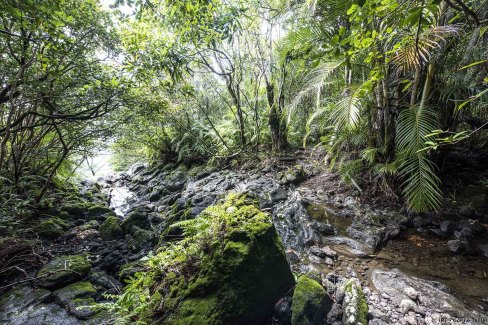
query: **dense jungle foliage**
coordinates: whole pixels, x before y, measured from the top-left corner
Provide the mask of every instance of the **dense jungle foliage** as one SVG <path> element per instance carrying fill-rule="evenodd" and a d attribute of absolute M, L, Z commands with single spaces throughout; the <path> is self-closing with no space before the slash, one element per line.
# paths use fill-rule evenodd
<path fill-rule="evenodd" d="M 487 155 L 488 103 L 488 0 L 308 0 L 304 1 L 254 0 L 126 0 L 109 1 L 87 0 L 2 0 L 0 6 L 0 213 L 22 212 L 42 204 L 53 184 L 62 184 L 82 162 L 108 143 L 117 154 L 117 163 L 121 170 L 137 160 L 155 160 L 216 163 L 237 158 L 262 159 L 270 155 L 286 155 L 300 147 L 325 147 L 328 153 L 326 164 L 358 187 L 373 187 L 392 197 L 401 196 L 409 209 L 415 211 L 437 210 L 442 204 L 442 185 L 440 175 L 452 149 L 462 147 L 480 160 Z"/>

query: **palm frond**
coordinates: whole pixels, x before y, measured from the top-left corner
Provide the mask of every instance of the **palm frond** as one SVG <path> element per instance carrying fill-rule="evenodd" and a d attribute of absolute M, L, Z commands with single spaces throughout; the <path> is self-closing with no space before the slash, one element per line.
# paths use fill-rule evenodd
<path fill-rule="evenodd" d="M 402 111 L 399 116 L 397 126 L 397 161 L 400 165 L 399 169 L 400 175 L 404 180 L 402 184 L 404 194 L 408 205 L 411 210 L 418 212 L 438 209 L 442 198 L 442 194 L 440 188 L 440 181 L 435 172 L 435 166 L 429 159 L 426 151 L 420 151 L 424 146 L 426 140 L 426 136 L 438 127 L 437 115 L 433 109 L 427 106 L 413 106 Z"/>
<path fill-rule="evenodd" d="M 435 111 L 429 107 L 415 106 L 408 108 L 401 111 L 398 118 L 396 139 L 397 149 L 400 152 L 414 153 L 423 148 L 425 141 L 425 137 L 434 130 L 438 129 L 438 120 Z"/>
<path fill-rule="evenodd" d="M 345 61 L 336 62 L 338 61 L 334 61 L 332 62 L 325 62 L 320 64 L 315 68 L 310 71 L 304 78 L 306 81 L 299 93 L 297 94 L 291 102 L 288 108 L 288 123 L 290 122 L 292 113 L 295 111 L 299 104 L 305 100 L 305 99 L 315 95 L 316 99 L 316 108 L 318 109 L 320 105 L 320 97 L 321 91 L 331 74 L 339 68 Z"/>
<path fill-rule="evenodd" d="M 307 121 L 306 124 L 306 130 L 305 134 L 303 138 L 303 147 L 305 148 L 307 145 L 307 141 L 312 131 L 312 126 L 314 121 L 319 118 L 327 114 L 328 110 L 326 106 L 315 111 Z"/>
<path fill-rule="evenodd" d="M 349 95 L 346 95 L 343 99 L 339 100 L 334 106 L 334 110 L 331 117 L 331 122 L 337 126 L 339 130 L 345 129 L 349 130 L 353 130 L 359 125 L 360 119 L 360 113 L 362 105 L 362 101 L 360 96 L 360 92 L 357 91 Z"/>
<path fill-rule="evenodd" d="M 456 33 L 460 28 L 456 25 L 446 25 L 444 26 L 436 26 L 428 29 L 420 35 L 417 40 L 415 36 L 412 36 L 403 40 L 404 44 L 400 46 L 393 58 L 393 62 L 402 70 L 412 70 L 430 61 L 436 52 L 444 47 L 447 37 Z"/>
<path fill-rule="evenodd" d="M 336 19 L 341 16 L 345 15 L 347 11 L 355 1 L 351 0 L 330 0 L 326 1 L 312 0 L 307 0 L 305 4 L 306 6 L 305 8 L 313 15 L 319 15 L 325 19 L 332 20 Z"/>
<path fill-rule="evenodd" d="M 438 209 L 442 200 L 442 194 L 439 187 L 440 183 L 440 180 L 435 173 L 435 166 L 424 153 L 418 153 L 409 157 L 405 160 L 400 168 L 400 175 L 406 178 L 402 184 L 403 188 L 403 193 L 407 199 L 407 203 L 410 209 L 417 212 L 421 212 L 433 209 L 434 210 Z"/>
<path fill-rule="evenodd" d="M 313 47 L 322 46 L 318 44 L 327 44 L 327 40 L 332 38 L 334 34 L 333 28 L 324 24 L 320 24 L 319 22 L 310 22 L 301 26 L 287 34 L 281 41 L 279 45 L 279 51 L 282 57 L 284 57 L 295 51 L 305 52 Z"/>

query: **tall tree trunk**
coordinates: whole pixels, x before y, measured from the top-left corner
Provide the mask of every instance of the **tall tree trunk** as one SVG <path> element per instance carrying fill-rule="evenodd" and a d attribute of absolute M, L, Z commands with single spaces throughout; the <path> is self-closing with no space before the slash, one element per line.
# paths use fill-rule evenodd
<path fill-rule="evenodd" d="M 257 79 L 254 91 L 254 101 L 253 105 L 254 119 L 254 125 L 255 145 L 255 149 L 257 153 L 259 151 L 260 143 L 260 135 L 261 131 L 260 128 L 259 113 L 258 108 L 259 110 L 259 89 L 261 81 L 261 75 Z"/>
<path fill-rule="evenodd" d="M 268 103 L 270 109 L 268 119 L 268 123 L 270 130 L 272 149 L 274 151 L 279 151 L 284 150 L 288 146 L 286 134 L 286 125 L 283 119 L 284 94 L 280 94 L 278 98 L 275 97 L 275 88 L 273 84 L 266 78 L 266 87 Z"/>
<path fill-rule="evenodd" d="M 236 107 L 237 119 L 239 130 L 239 142 L 242 147 L 246 144 L 245 131 L 245 126 L 243 112 L 241 103 L 240 98 L 240 90 L 238 85 L 234 89 L 233 83 L 233 79 L 230 75 L 227 82 L 227 87 L 230 94 L 232 98 L 233 102 Z"/>

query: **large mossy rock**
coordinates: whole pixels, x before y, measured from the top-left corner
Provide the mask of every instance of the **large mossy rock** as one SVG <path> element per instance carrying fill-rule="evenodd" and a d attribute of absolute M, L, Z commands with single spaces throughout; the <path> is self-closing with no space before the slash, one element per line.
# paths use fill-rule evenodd
<path fill-rule="evenodd" d="M 69 285 L 58 290 L 54 291 L 54 295 L 57 302 L 61 305 L 71 314 L 78 318 L 82 319 L 86 319 L 95 314 L 93 310 L 88 307 L 96 304 L 94 298 L 97 292 L 93 285 L 89 282 L 81 281 Z"/>
<path fill-rule="evenodd" d="M 131 233 L 139 228 L 144 229 L 150 229 L 150 222 L 149 218 L 148 211 L 142 207 L 141 208 L 137 208 L 133 211 L 128 214 L 125 218 L 121 225 L 122 229 L 127 233 Z"/>
<path fill-rule="evenodd" d="M 292 309 L 292 325 L 319 325 L 324 324 L 324 319 L 329 311 L 333 303 L 322 286 L 316 281 L 307 276 L 303 275 L 298 280 L 294 291 L 291 311 Z"/>
<path fill-rule="evenodd" d="M 134 227 L 134 230 L 132 234 L 132 240 L 129 241 L 129 246 L 131 250 L 136 251 L 140 251 L 143 247 L 147 246 L 151 247 L 156 243 L 157 239 L 157 238 L 154 232 L 147 230 Z"/>
<path fill-rule="evenodd" d="M 69 255 L 57 257 L 38 271 L 37 276 L 39 278 L 38 285 L 43 288 L 54 289 L 62 287 L 67 284 L 72 283 L 86 276 L 89 272 L 91 268 L 91 264 L 87 258 L 87 254 L 82 254 L 78 255 Z"/>
<path fill-rule="evenodd" d="M 292 167 L 282 172 L 281 172 L 277 175 L 280 182 L 280 183 L 285 184 L 294 184 L 296 185 L 306 180 L 307 178 L 307 174 L 302 165 L 296 165 Z"/>
<path fill-rule="evenodd" d="M 106 219 L 109 215 L 114 215 L 114 212 L 106 205 L 97 203 L 93 203 L 79 199 L 79 201 L 72 201 L 64 203 L 60 209 L 60 215 L 64 219 L 68 220 L 85 219 L 102 221 Z"/>
<path fill-rule="evenodd" d="M 40 236 L 44 238 L 55 239 L 63 235 L 68 225 L 66 222 L 57 217 L 52 217 L 43 221 L 36 227 L 36 231 Z"/>
<path fill-rule="evenodd" d="M 114 213 L 108 206 L 104 205 L 96 204 L 92 204 L 94 205 L 89 206 L 87 212 L 88 216 L 90 219 L 103 220 L 105 219 L 105 216 L 115 215 Z"/>
<path fill-rule="evenodd" d="M 265 324 L 272 314 L 275 303 L 294 286 L 294 280 L 285 256 L 281 242 L 268 216 L 260 211 L 252 200 L 232 195 L 224 203 L 207 208 L 197 219 L 183 221 L 178 226 L 183 229 L 184 239 L 171 244 L 149 259 L 148 265 L 149 270 L 138 277 L 152 278 L 151 308 L 139 317 L 153 323 L 176 324 Z M 134 285 L 129 285 L 128 290 L 135 290 Z"/>
<path fill-rule="evenodd" d="M 112 240 L 120 238 L 123 236 L 123 231 L 120 225 L 120 222 L 118 218 L 114 216 L 109 216 L 103 223 L 100 228 L 100 237 L 104 240 Z"/>

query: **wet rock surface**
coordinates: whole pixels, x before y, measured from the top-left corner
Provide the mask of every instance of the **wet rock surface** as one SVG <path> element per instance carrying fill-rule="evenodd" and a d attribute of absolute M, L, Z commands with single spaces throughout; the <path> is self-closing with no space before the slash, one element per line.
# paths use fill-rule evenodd
<path fill-rule="evenodd" d="M 325 291 L 319 295 L 325 300 L 314 305 L 318 312 L 298 311 L 297 300 L 292 292 L 276 302 L 272 324 L 299 324 L 298 317 L 308 324 L 351 324 L 364 323 L 363 301 L 367 304 L 366 317 L 369 324 L 439 324 L 443 320 L 456 321 L 463 317 L 474 318 L 486 315 L 488 284 L 486 262 L 488 243 L 484 238 L 486 229 L 475 212 L 464 209 L 462 219 L 441 220 L 410 215 L 386 208 L 379 209 L 362 202 L 359 191 L 341 191 L 328 174 L 300 165 L 252 170 L 217 170 L 206 167 L 187 168 L 180 166 L 149 167 L 139 163 L 126 173 L 115 174 L 82 185 L 83 204 L 65 203 L 58 215 L 49 215 L 42 219 L 38 229 L 54 254 L 34 276 L 41 277 L 36 281 L 4 292 L 0 301 L 0 324 L 74 324 L 95 322 L 102 325 L 105 315 L 96 315 L 89 309 L 78 309 L 81 302 L 85 305 L 104 301 L 103 293 L 117 293 L 128 276 L 144 269 L 143 258 L 156 247 L 181 235 L 177 228 L 168 227 L 173 223 L 198 217 L 206 208 L 219 202 L 230 192 L 246 193 L 258 199 L 260 210 L 269 213 L 284 246 L 291 269 L 299 275 L 316 274 L 313 280 Z M 468 286 L 474 288 L 463 296 L 457 296 Z M 73 256 L 82 258 L 75 263 L 71 262 Z"/>
<path fill-rule="evenodd" d="M 470 319 L 477 319 L 481 317 L 479 313 L 469 309 L 459 300 L 450 293 L 448 288 L 439 282 L 429 281 L 408 276 L 396 269 L 389 271 L 375 269 L 372 273 L 372 283 L 378 291 L 378 294 L 370 296 L 370 301 L 383 313 L 392 315 L 389 320 L 405 318 L 406 323 L 409 318 L 418 320 L 429 317 L 449 317 L 453 322 L 457 319 L 461 322 L 461 318 Z M 392 309 L 392 305 L 397 307 Z"/>

